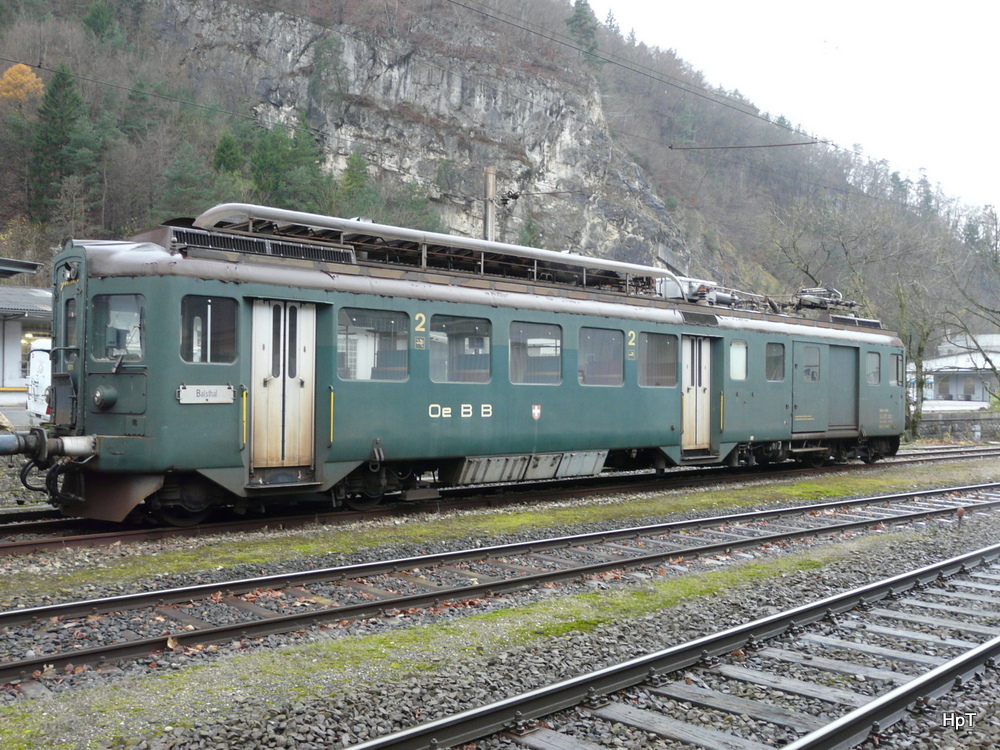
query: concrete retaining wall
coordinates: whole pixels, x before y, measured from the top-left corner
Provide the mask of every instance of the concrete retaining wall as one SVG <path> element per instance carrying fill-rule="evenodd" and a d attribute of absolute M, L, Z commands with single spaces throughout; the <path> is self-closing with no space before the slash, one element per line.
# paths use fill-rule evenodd
<path fill-rule="evenodd" d="M 970 441 L 1000 441 L 1000 412 L 976 411 L 974 412 L 932 412 L 923 414 L 918 437 L 927 439 L 942 438 Z"/>

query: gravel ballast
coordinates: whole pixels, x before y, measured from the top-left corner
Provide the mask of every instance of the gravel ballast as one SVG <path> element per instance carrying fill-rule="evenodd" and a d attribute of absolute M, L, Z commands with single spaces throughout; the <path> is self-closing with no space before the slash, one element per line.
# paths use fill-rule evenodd
<path fill-rule="evenodd" d="M 198 748 L 345 747 L 389 731 L 485 703 L 685 641 L 733 625 L 1000 541 L 1000 514 L 967 516 L 962 525 L 934 523 L 907 535 L 883 532 L 839 546 L 824 542 L 823 549 L 843 551 L 820 568 L 803 569 L 685 602 L 682 606 L 618 619 L 599 627 L 560 631 L 536 614 L 470 618 L 464 615 L 549 601 L 587 592 L 607 597 L 611 608 L 615 593 L 642 592 L 654 582 L 640 575 L 561 586 L 443 611 L 421 612 L 270 638 L 262 644 L 236 643 L 162 656 L 154 669 L 141 662 L 90 675 L 90 688 L 66 675 L 66 685 L 33 700 L 13 691 L 0 718 L 0 737 L 12 747 L 131 747 L 155 750 Z M 882 735 L 880 747 L 938 748 L 985 747 L 1000 740 L 1000 686 L 993 675 L 941 699 L 925 715 L 906 721 L 903 733 Z M 687 561 L 669 573 L 705 572 L 748 563 L 761 564 L 820 546 L 799 544 L 750 559 L 735 556 L 727 560 Z M 612 747 L 658 748 L 674 746 L 607 723 L 594 740 Z M 467 540 L 371 552 L 382 558 L 408 555 L 438 547 L 457 548 L 483 544 L 483 540 Z M 261 565 L 244 570 L 205 571 L 201 577 L 223 580 L 261 573 Z M 332 662 L 346 653 L 329 647 L 349 635 L 355 658 Z M 760 727 L 747 727 L 763 741 L 785 742 L 785 736 Z M 973 716 L 970 726 L 946 726 L 946 716 Z M 26 591 L 16 597 L 21 607 L 35 599 Z M 339 556 L 333 560 L 309 562 L 318 566 L 348 562 Z M 636 689 L 637 698 L 657 706 L 657 700 Z M 501 747 L 506 740 L 491 740 L 482 747 Z M 4 729 L 19 721 L 21 735 Z M 87 596 L 110 594 L 99 587 Z M 525 640 L 525 627 L 539 632 Z M 34 714 L 22 723 L 21 712 Z M 62 564 L 75 565 L 67 555 Z"/>

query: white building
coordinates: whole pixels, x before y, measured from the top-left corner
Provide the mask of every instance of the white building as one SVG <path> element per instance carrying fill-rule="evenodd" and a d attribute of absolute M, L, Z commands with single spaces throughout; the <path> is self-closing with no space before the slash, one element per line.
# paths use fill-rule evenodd
<path fill-rule="evenodd" d="M 52 295 L 49 290 L 18 286 L 0 285 L 0 406 L 24 406 L 28 380 L 28 357 L 33 339 L 48 337 L 51 332 Z"/>
<path fill-rule="evenodd" d="M 923 407 L 924 411 L 967 411 L 992 409 L 991 397 L 998 392 L 997 379 L 987 361 L 987 357 L 1000 369 L 1000 335 L 979 335 L 971 339 L 962 335 L 938 347 L 938 357 L 924 362 L 926 378 Z M 913 385 L 914 370 L 911 365 L 909 375 Z"/>

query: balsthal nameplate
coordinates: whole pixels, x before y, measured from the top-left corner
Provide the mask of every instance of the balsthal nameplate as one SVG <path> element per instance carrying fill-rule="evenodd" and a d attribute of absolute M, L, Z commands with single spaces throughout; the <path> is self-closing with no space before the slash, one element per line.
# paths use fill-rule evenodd
<path fill-rule="evenodd" d="M 180 404 L 232 403 L 235 399 L 235 391 L 232 385 L 210 385 L 192 386 L 182 385 L 178 388 L 177 395 Z"/>

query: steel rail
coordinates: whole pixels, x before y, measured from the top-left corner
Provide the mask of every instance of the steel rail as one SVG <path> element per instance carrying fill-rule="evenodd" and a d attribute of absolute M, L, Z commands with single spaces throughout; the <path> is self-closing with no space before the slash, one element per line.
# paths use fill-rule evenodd
<path fill-rule="evenodd" d="M 447 747 L 473 741 L 513 726 L 519 722 L 538 718 L 579 704 L 588 699 L 629 688 L 655 676 L 678 671 L 696 664 L 708 657 L 721 656 L 740 648 L 755 646 L 759 641 L 779 635 L 790 629 L 805 625 L 908 590 L 1000 558 L 999 544 L 877 582 L 695 640 L 487 705 L 351 746 L 348 750 L 421 750 Z M 944 665 L 930 674 L 917 687 L 926 687 L 932 695 L 947 679 Z M 974 651 L 984 660 L 993 641 Z M 967 674 L 971 666 L 952 667 L 956 674 Z"/>
<path fill-rule="evenodd" d="M 235 521 L 230 520 L 185 527 L 126 528 L 60 537 L 47 537 L 0 543 L 0 555 L 24 554 L 45 549 L 96 546 L 123 541 L 145 541 L 176 537 L 195 537 L 208 534 L 321 524 L 340 525 L 361 518 L 405 516 L 427 512 L 431 508 L 436 512 L 540 501 L 537 495 L 524 493 L 547 492 L 547 499 L 558 498 L 561 493 L 572 492 L 581 495 L 628 491 L 658 491 L 683 486 L 699 486 L 759 479 L 761 467 L 752 467 L 734 474 L 721 467 L 688 468 L 684 473 L 663 476 L 646 473 L 638 475 L 641 479 L 627 483 L 621 481 L 629 475 L 598 476 L 585 484 L 578 478 L 486 487 L 441 488 L 442 496 L 434 501 L 410 505 L 399 503 L 362 512 L 339 509 L 319 512 L 312 510 L 302 514 Z M 888 463 L 873 465 L 835 465 L 818 469 L 806 469 L 807 473 L 873 469 L 895 464 L 967 459 L 1000 454 L 999 448 L 984 448 L 958 455 L 951 450 L 945 455 L 896 456 Z M 42 521 L 5 525 L 0 511 L 0 534 L 34 534 L 71 527 L 87 520 L 62 517 Z M 768 467 L 776 477 L 785 477 L 802 470 L 790 464 Z M 515 492 L 505 495 L 483 495 L 491 490 L 507 491 L 513 488 Z M 462 500 L 463 496 L 479 497 L 479 500 Z"/>
<path fill-rule="evenodd" d="M 877 734 L 903 718 L 918 701 L 936 698 L 948 692 L 957 684 L 963 683 L 982 671 L 1000 656 L 1000 636 L 987 642 L 911 681 L 836 720 L 825 727 L 815 731 L 785 746 L 783 750 L 842 750 L 856 746 L 872 734 Z"/>
<path fill-rule="evenodd" d="M 640 568 L 675 558 L 705 556 L 792 539 L 842 533 L 875 525 L 921 519 L 930 515 L 954 513 L 955 507 L 933 511 L 924 510 L 887 519 L 871 519 L 669 551 L 586 564 L 570 568 L 518 576 L 505 580 L 431 591 L 394 598 L 316 610 L 191 631 L 179 631 L 164 636 L 66 652 L 61 652 L 0 665 L 0 679 L 13 679 L 48 669 L 118 661 L 187 645 L 214 643 L 245 637 L 257 637 L 286 632 L 327 622 L 373 617 L 388 611 L 434 606 L 452 600 L 459 601 L 506 593 L 611 571 Z M 46 618 L 79 616 L 134 609 L 202 598 L 224 591 L 229 594 L 270 587 L 282 588 L 390 573 L 415 567 L 484 558 L 579 546 L 582 539 L 597 543 L 627 536 L 641 536 L 637 531 L 679 526 L 677 522 L 660 526 L 643 527 L 492 547 L 480 548 L 433 555 L 235 581 L 37 607 L 0 613 L 0 628 Z M 1000 504 L 998 500 L 966 507 L 994 507 Z"/>
<path fill-rule="evenodd" d="M 269 588 L 282 588 L 392 573 L 411 568 L 525 554 L 598 543 L 749 521 L 756 521 L 857 506 L 882 504 L 906 499 L 1000 487 L 999 483 L 882 496 L 758 511 L 581 534 L 382 561 L 280 574 L 46 605 L 0 612 L 0 628 L 45 618 L 80 616 L 141 608 L 207 597 L 221 591 L 234 594 Z M 998 499 L 934 509 L 923 509 L 910 513 L 750 537 L 744 540 L 731 539 L 711 545 L 702 545 L 583 565 L 571 569 L 521 576 L 512 580 L 516 582 L 545 583 L 615 570 L 642 567 L 674 558 L 711 555 L 788 540 L 837 534 L 878 525 L 897 525 L 930 517 L 954 514 L 959 507 L 972 511 L 1000 507 Z M 439 600 L 444 593 L 449 599 L 500 591 L 506 583 L 494 582 L 490 585 L 464 587 L 434 592 Z"/>

